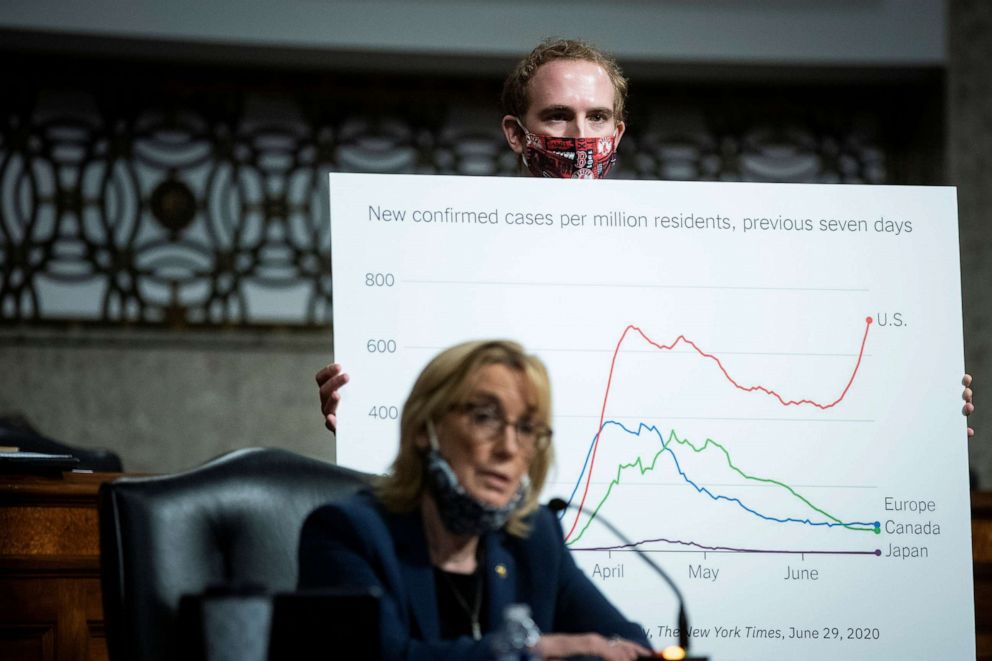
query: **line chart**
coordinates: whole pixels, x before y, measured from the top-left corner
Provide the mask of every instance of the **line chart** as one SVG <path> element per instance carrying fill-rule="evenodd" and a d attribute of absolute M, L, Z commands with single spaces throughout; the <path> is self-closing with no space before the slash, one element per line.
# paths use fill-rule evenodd
<path fill-rule="evenodd" d="M 860 532 L 871 532 L 879 534 L 879 521 L 844 521 L 820 508 L 815 505 L 788 485 L 777 480 L 749 475 L 734 465 L 732 459 L 724 446 L 708 437 L 702 447 L 697 447 L 687 440 L 679 438 L 673 429 L 666 440 L 657 426 L 641 423 L 635 431 L 620 423 L 613 421 L 605 421 L 604 426 L 613 425 L 632 435 L 640 436 L 642 429 L 655 434 L 662 446 L 655 454 L 646 467 L 639 457 L 632 462 L 618 465 L 616 476 L 609 484 L 602 498 L 587 518 L 584 525 L 572 539 L 567 541 L 567 545 L 571 546 L 579 541 L 609 497 L 614 487 L 620 484 L 622 472 L 627 469 L 636 469 L 643 475 L 654 470 L 661 455 L 667 452 L 671 457 L 680 476 L 699 493 L 704 494 L 715 500 L 723 500 L 734 503 L 746 511 L 766 521 L 777 523 L 799 523 L 811 526 L 832 528 L 837 527 Z M 745 479 L 774 485 L 785 490 L 812 510 L 824 516 L 829 521 L 814 521 L 808 518 L 779 517 L 763 514 L 745 504 L 738 498 L 713 493 L 709 488 L 699 485 L 685 473 L 671 447 L 672 442 L 689 448 L 696 453 L 705 451 L 710 446 L 718 448 L 725 458 L 729 467 Z"/>
<path fill-rule="evenodd" d="M 376 475 L 391 470 L 404 437 L 405 401 L 427 362 L 447 348 L 471 340 L 510 339 L 541 360 L 549 373 L 552 446 L 538 501 L 566 496 L 570 506 L 557 519 L 566 553 L 593 586 L 662 649 L 676 639 L 676 598 L 634 554 L 654 554 L 686 600 L 696 655 L 740 661 L 920 658 L 919 631 L 940 631 L 943 658 L 975 658 L 966 422 L 959 412 L 963 355 L 956 192 L 947 187 L 616 181 L 576 182 L 517 178 L 331 174 L 329 180 L 333 279 L 333 357 L 351 376 L 338 404 L 335 458 L 342 465 Z M 475 212 L 488 223 L 417 222 L 414 212 L 444 208 Z M 597 520 L 606 518 L 627 537 L 623 544 L 613 537 Z M 803 231 L 786 231 L 779 219 L 807 219 Z M 718 229 L 704 220 L 719 215 L 728 222 Z M 638 226 L 608 223 L 620 213 Z M 507 218 L 543 218 L 543 223 L 512 223 Z"/>
<path fill-rule="evenodd" d="M 702 357 L 713 361 L 726 379 L 737 389 L 746 392 L 760 392 L 774 398 L 783 406 L 795 406 L 808 405 L 821 410 L 831 409 L 843 400 L 851 388 L 862 362 L 873 318 L 869 316 L 865 318 L 864 330 L 856 360 L 848 380 L 838 396 L 830 402 L 820 403 L 810 399 L 787 399 L 774 390 L 762 385 L 753 385 L 747 386 L 740 383 L 730 374 L 719 357 L 703 350 L 692 340 L 680 335 L 669 344 L 661 344 L 652 339 L 639 326 L 627 325 L 616 344 L 612 357 L 600 411 L 598 430 L 593 444 L 583 492 L 572 523 L 565 537 L 566 543 L 572 538 L 584 510 L 599 443 L 600 434 L 603 428 L 606 410 L 618 357 L 622 346 L 629 333 L 633 331 L 649 344 L 659 350 L 672 350 L 681 343 L 688 345 Z"/>
<path fill-rule="evenodd" d="M 863 550 L 833 550 L 811 549 L 806 550 L 786 549 L 769 549 L 707 545 L 696 542 L 662 537 L 657 537 L 638 541 L 627 544 L 581 547 L 569 547 L 572 552 L 592 552 L 632 550 L 649 543 L 664 543 L 688 547 L 706 552 L 720 552 L 750 554 L 781 555 L 862 556 L 870 556 L 877 557 L 881 556 L 881 549 L 867 551 Z M 655 549 L 647 552 L 664 552 Z"/>

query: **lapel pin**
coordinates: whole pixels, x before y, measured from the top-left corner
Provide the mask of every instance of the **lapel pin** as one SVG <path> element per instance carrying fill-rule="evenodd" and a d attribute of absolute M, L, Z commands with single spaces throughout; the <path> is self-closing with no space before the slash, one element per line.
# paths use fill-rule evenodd
<path fill-rule="evenodd" d="M 500 578 L 505 579 L 508 573 L 506 566 L 501 563 L 496 565 L 495 566 L 495 572 Z"/>

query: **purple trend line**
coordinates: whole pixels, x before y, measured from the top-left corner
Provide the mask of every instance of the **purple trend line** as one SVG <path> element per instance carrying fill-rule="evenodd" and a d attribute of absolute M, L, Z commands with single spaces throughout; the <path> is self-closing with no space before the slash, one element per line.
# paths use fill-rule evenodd
<path fill-rule="evenodd" d="M 698 548 L 704 551 L 723 551 L 741 553 L 787 554 L 836 555 L 866 555 L 881 556 L 881 550 L 877 549 L 873 551 L 835 551 L 813 550 L 787 550 L 742 548 L 723 546 L 708 546 L 696 542 L 663 538 L 655 538 L 642 540 L 637 542 L 612 546 L 590 547 L 568 547 L 572 551 L 615 551 L 633 548 L 646 543 L 661 542 Z"/>

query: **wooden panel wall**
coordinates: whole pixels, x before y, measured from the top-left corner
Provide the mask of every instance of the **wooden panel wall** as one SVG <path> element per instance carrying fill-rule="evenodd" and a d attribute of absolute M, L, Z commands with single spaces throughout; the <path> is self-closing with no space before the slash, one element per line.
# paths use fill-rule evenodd
<path fill-rule="evenodd" d="M 992 661 L 992 491 L 972 493 L 972 532 L 976 627 L 978 660 Z"/>
<path fill-rule="evenodd" d="M 117 477 L 112 474 L 68 474 L 61 477 L 5 476 L 0 479 L 0 596 L 0 659 L 7 661 L 99 661 L 107 659 L 99 576 L 99 554 L 97 494 L 101 482 Z"/>

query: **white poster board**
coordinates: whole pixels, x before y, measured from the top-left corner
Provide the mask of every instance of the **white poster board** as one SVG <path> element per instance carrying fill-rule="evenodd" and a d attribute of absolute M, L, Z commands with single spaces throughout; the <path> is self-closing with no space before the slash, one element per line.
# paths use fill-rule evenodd
<path fill-rule="evenodd" d="M 440 349 L 471 338 L 517 339 L 548 364 L 553 382 L 556 464 L 544 496 L 565 498 L 583 509 L 562 518 L 568 544 L 581 567 L 630 618 L 643 624 L 658 649 L 675 639 L 674 601 L 658 578 L 589 515 L 607 517 L 669 571 L 686 596 L 695 650 L 722 659 L 924 658 L 935 641 L 943 658 L 975 658 L 966 439 L 960 398 L 963 358 L 955 192 L 953 188 L 556 180 L 330 174 L 335 358 L 353 375 L 339 407 L 338 461 L 359 470 L 385 472 L 397 448 L 399 411 L 417 373 Z"/>

